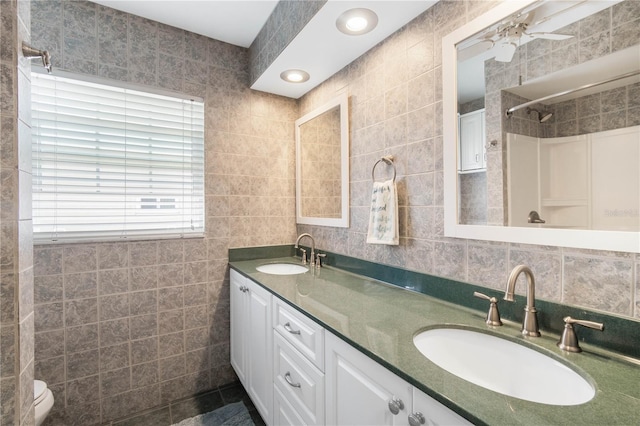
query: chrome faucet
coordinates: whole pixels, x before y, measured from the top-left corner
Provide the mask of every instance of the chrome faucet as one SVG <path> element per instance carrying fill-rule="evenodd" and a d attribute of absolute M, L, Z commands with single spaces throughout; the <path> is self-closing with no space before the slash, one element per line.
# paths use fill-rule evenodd
<path fill-rule="evenodd" d="M 304 233 L 298 236 L 295 244 L 295 248 L 298 249 L 299 247 L 299 243 L 302 238 L 307 237 L 312 240 L 311 241 L 311 248 L 310 259 L 309 263 L 312 268 L 315 264 L 315 241 L 313 237 L 308 233 Z M 304 256 L 303 258 L 303 264 L 305 261 Z"/>
<path fill-rule="evenodd" d="M 537 311 L 535 307 L 535 281 L 532 270 L 528 267 L 524 265 L 517 265 L 512 271 L 508 279 L 504 300 L 512 302 L 514 301 L 514 294 L 515 284 L 520 274 L 525 273 L 527 280 L 527 301 L 525 309 L 524 307 L 525 314 L 522 327 L 522 334 L 526 336 L 536 337 L 540 336 L 537 318 Z"/>

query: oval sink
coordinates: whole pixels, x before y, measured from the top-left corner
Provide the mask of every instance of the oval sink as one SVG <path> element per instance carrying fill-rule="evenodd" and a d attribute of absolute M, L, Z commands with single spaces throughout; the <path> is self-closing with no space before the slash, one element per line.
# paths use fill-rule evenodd
<path fill-rule="evenodd" d="M 278 275 L 290 275 L 301 274 L 307 272 L 308 268 L 302 265 L 290 263 L 270 263 L 268 264 L 264 264 L 257 267 L 256 268 L 257 271 L 269 274 Z"/>
<path fill-rule="evenodd" d="M 484 388 L 506 395 L 529 401 L 552 405 L 577 405 L 590 401 L 595 395 L 595 388 L 584 378 L 572 369 L 550 357 L 520 344 L 488 334 L 465 329 L 449 328 L 438 328 L 427 330 L 416 335 L 413 340 L 416 347 L 426 358 L 447 371 L 461 378 Z"/>

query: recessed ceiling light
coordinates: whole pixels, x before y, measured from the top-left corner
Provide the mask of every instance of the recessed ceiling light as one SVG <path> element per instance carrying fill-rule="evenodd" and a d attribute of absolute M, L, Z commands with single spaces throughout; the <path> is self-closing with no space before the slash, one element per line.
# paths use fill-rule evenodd
<path fill-rule="evenodd" d="M 337 28 L 342 32 L 349 35 L 359 35 L 367 33 L 374 29 L 378 22 L 378 17 L 372 10 L 364 8 L 354 8 L 346 11 L 340 15 L 336 21 Z"/>
<path fill-rule="evenodd" d="M 284 71 L 280 74 L 280 78 L 287 82 L 296 83 L 300 83 L 308 81 L 310 77 L 308 73 L 302 70 L 296 69 L 292 69 Z"/>

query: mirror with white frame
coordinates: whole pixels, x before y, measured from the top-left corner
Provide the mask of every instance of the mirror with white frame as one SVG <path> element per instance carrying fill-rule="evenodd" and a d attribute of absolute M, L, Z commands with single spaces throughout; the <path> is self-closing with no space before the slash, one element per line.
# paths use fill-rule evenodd
<path fill-rule="evenodd" d="M 605 2 L 568 1 L 564 2 L 526 0 L 503 3 L 443 38 L 443 89 L 445 217 L 445 235 L 452 237 L 632 252 L 640 252 L 640 63 L 640 6 L 633 0 L 613 0 Z"/>
<path fill-rule="evenodd" d="M 349 189 L 348 184 L 349 168 L 348 96 L 344 94 L 330 101 L 295 121 L 296 153 L 296 215 L 298 224 L 304 224 L 343 227 L 349 227 Z"/>

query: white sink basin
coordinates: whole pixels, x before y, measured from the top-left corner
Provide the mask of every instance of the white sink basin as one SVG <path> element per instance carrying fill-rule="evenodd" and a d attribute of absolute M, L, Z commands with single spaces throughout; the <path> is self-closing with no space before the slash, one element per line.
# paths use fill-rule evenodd
<path fill-rule="evenodd" d="M 308 268 L 302 265 L 290 263 L 270 263 L 268 264 L 264 264 L 257 267 L 256 268 L 257 271 L 269 274 L 278 275 L 290 275 L 301 274 L 307 272 Z"/>
<path fill-rule="evenodd" d="M 426 358 L 447 371 L 461 378 L 484 388 L 506 395 L 529 401 L 552 405 L 579 405 L 587 402 L 595 396 L 595 389 L 592 384 L 572 369 L 548 356 L 520 344 L 488 334 L 458 328 L 437 328 L 427 330 L 416 335 L 413 340 L 416 347 Z"/>

